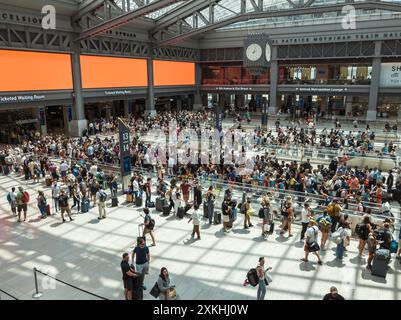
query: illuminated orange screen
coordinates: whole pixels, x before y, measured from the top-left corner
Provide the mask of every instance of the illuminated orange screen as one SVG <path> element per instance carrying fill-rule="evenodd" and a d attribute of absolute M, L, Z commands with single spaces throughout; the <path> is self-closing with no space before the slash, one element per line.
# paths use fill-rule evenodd
<path fill-rule="evenodd" d="M 147 72 L 147 60 L 145 59 L 119 58 L 113 57 L 81 55 L 80 59 L 81 63 L 82 87 L 85 88 L 104 88 L 127 87 L 144 87 L 148 85 Z"/>
<path fill-rule="evenodd" d="M 69 54 L 44 53 L 40 52 L 17 51 L 13 50 L 0 50 L 0 91 L 31 91 L 52 90 L 71 89 L 73 88 L 71 64 L 71 59 Z"/>
<path fill-rule="evenodd" d="M 153 60 L 154 76 L 154 85 L 157 86 L 187 85 L 195 85 L 195 63 L 189 62 L 179 62 L 171 61 Z"/>

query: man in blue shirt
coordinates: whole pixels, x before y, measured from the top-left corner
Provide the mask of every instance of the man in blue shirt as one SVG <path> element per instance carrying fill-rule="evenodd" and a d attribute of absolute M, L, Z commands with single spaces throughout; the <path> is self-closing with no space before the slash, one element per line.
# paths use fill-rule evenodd
<path fill-rule="evenodd" d="M 145 245 L 145 241 L 142 237 L 139 242 L 139 246 L 136 246 L 132 253 L 132 263 L 136 262 L 135 263 L 135 267 L 136 271 L 137 272 L 142 274 L 140 281 L 142 286 L 145 291 L 146 289 L 145 285 L 144 287 L 144 282 L 145 274 L 148 274 L 149 268 L 149 263 L 150 259 L 149 248 Z M 136 256 L 136 261 L 135 259 Z"/>

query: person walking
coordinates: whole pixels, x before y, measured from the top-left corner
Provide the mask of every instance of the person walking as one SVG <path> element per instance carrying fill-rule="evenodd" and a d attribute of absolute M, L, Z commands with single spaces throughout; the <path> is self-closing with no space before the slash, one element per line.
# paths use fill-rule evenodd
<path fill-rule="evenodd" d="M 367 244 L 368 250 L 367 269 L 371 270 L 372 268 L 372 262 L 374 257 L 376 253 L 377 247 L 379 243 L 379 242 L 376 238 L 376 236 L 372 229 L 371 225 L 369 223 L 367 226 L 369 232 L 368 235 Z"/>
<path fill-rule="evenodd" d="M 177 300 L 178 297 L 176 292 L 175 285 L 174 285 L 171 277 L 167 269 L 168 268 L 162 267 L 157 282 L 158 287 L 160 292 L 159 296 L 159 300 Z"/>
<path fill-rule="evenodd" d="M 302 242 L 304 241 L 304 237 L 310 221 L 312 216 L 310 206 L 308 203 L 304 203 L 304 207 L 302 209 L 301 214 L 301 218 L 302 228 L 300 240 Z"/>
<path fill-rule="evenodd" d="M 327 212 L 328 211 L 324 211 L 322 215 L 319 216 L 316 220 L 316 221 L 318 224 L 319 228 L 322 233 L 321 243 L 320 246 L 321 250 L 326 250 L 325 247 L 327 241 L 329 237 L 330 232 L 332 225 L 332 221 L 330 217 Z"/>
<path fill-rule="evenodd" d="M 253 226 L 250 219 L 254 212 L 254 210 L 252 206 L 251 198 L 249 197 L 247 197 L 245 205 L 244 223 L 244 229 L 248 229 L 249 227 L 253 227 Z"/>
<path fill-rule="evenodd" d="M 145 202 L 145 206 L 146 208 L 150 207 L 151 199 L 151 193 L 152 181 L 150 177 L 149 178 L 148 176 L 147 181 L 144 186 L 146 197 Z"/>
<path fill-rule="evenodd" d="M 7 200 L 11 208 L 11 212 L 13 213 L 13 216 L 15 216 L 17 215 L 17 211 L 16 208 L 17 208 L 16 201 L 17 195 L 15 191 L 16 191 L 15 187 L 12 187 L 10 192 L 7 195 Z"/>
<path fill-rule="evenodd" d="M 358 247 L 359 257 L 363 257 L 363 252 L 367 242 L 371 225 L 370 218 L 368 215 L 364 215 L 362 221 L 362 222 L 359 227 L 357 234 L 359 238 L 359 242 Z"/>
<path fill-rule="evenodd" d="M 21 213 L 23 210 L 24 214 L 24 220 L 22 221 L 26 221 L 27 211 L 27 206 L 29 202 L 29 196 L 28 192 L 24 191 L 23 187 L 20 187 L 18 188 L 19 192 L 17 193 L 16 200 L 18 216 L 18 222 L 21 222 Z"/>
<path fill-rule="evenodd" d="M 60 186 L 59 186 L 57 181 L 54 181 L 52 187 L 52 197 L 54 205 L 54 214 L 58 212 L 59 210 L 59 205 L 60 189 L 61 191 Z"/>
<path fill-rule="evenodd" d="M 304 248 L 305 256 L 301 260 L 305 262 L 308 262 L 308 257 L 310 252 L 311 252 L 317 256 L 318 260 L 318 264 L 322 266 L 322 262 L 319 253 L 320 248 L 318 244 L 318 228 L 316 224 L 316 221 L 311 219 L 307 230 L 305 235 L 306 235 Z"/>
<path fill-rule="evenodd" d="M 97 218 L 100 220 L 106 218 L 106 205 L 107 195 L 102 186 L 96 194 L 96 198 L 98 206 L 99 217 Z"/>
<path fill-rule="evenodd" d="M 155 223 L 154 219 L 152 219 L 150 215 L 150 211 L 148 208 L 144 208 L 143 210 L 145 214 L 144 221 L 143 226 L 144 224 L 144 230 L 143 235 L 146 239 L 146 234 L 150 234 L 152 241 L 152 246 L 156 246 L 156 244 L 154 234 L 154 229 Z"/>
<path fill-rule="evenodd" d="M 71 209 L 77 206 L 77 212 L 80 212 L 81 210 L 81 204 L 82 194 L 79 187 L 77 183 L 73 186 L 72 192 L 73 204 L 71 208 Z"/>
<path fill-rule="evenodd" d="M 191 209 L 191 216 L 188 222 L 189 224 L 192 220 L 193 222 L 193 230 L 191 236 L 192 240 L 194 237 L 196 232 L 197 236 L 197 240 L 199 240 L 201 239 L 200 234 L 200 220 L 201 214 L 199 209 L 199 205 L 196 203 L 195 202 L 193 209 Z"/>
<path fill-rule="evenodd" d="M 36 199 L 37 199 L 37 205 L 39 209 L 41 216 L 42 219 L 46 218 L 47 215 L 46 212 L 47 201 L 43 191 L 39 190 L 41 191 L 38 191 L 38 195 Z"/>
<path fill-rule="evenodd" d="M 345 222 L 343 225 L 338 228 L 336 232 L 339 236 L 341 240 L 342 241 L 337 244 L 336 251 L 336 258 L 341 261 L 342 261 L 344 255 L 345 249 L 349 244 L 350 242 L 350 238 L 352 233 L 350 229 L 350 225 L 349 222 Z"/>
<path fill-rule="evenodd" d="M 133 265 L 135 262 L 135 268 L 137 272 L 141 274 L 140 283 L 144 290 L 146 290 L 146 287 L 144 285 L 144 280 L 146 273 L 147 275 L 149 270 L 150 254 L 149 249 L 146 245 L 144 239 L 140 239 L 139 242 L 138 246 L 135 247 L 132 253 L 132 260 L 131 258 Z"/>
<path fill-rule="evenodd" d="M 64 215 L 66 211 L 68 215 L 71 222 L 73 219 L 71 216 L 71 210 L 69 204 L 69 198 L 64 189 L 60 191 L 59 204 L 60 209 L 61 213 L 61 216 L 63 223 L 65 222 Z"/>
<path fill-rule="evenodd" d="M 265 262 L 264 257 L 260 257 L 259 260 L 259 262 L 256 268 L 257 275 L 258 277 L 258 285 L 257 296 L 257 300 L 263 300 L 265 299 L 266 291 L 265 272 L 264 266 Z"/>
<path fill-rule="evenodd" d="M 222 206 L 223 224 L 223 228 L 225 233 L 227 233 L 231 230 L 229 230 L 229 225 L 231 213 L 231 208 L 229 200 L 227 198 L 223 200 Z"/>

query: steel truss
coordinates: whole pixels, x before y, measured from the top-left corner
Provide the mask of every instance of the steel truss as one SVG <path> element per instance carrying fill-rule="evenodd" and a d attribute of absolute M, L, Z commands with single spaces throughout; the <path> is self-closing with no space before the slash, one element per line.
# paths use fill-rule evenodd
<path fill-rule="evenodd" d="M 287 0 L 292 7 L 289 9 L 276 9 L 272 8 L 264 9 L 262 0 L 249 0 L 254 10 L 251 12 L 246 12 L 246 0 L 241 0 L 241 8 L 240 12 L 234 12 L 226 18 L 216 21 L 215 18 L 215 12 L 216 8 L 222 0 L 211 0 L 207 1 L 193 1 L 185 6 L 181 7 L 157 21 L 156 26 L 151 32 L 153 37 L 158 40 L 158 45 L 170 45 L 179 43 L 190 38 L 234 23 L 256 19 L 291 16 L 309 14 L 316 14 L 330 12 L 341 12 L 345 4 L 324 5 L 318 6 L 312 6 L 314 1 L 310 0 L 306 2 L 302 1 L 297 4 L 290 0 Z M 401 12 L 401 4 L 378 1 L 370 1 L 356 2 L 348 1 L 347 3 L 353 5 L 357 11 L 358 9 L 371 10 L 385 10 Z M 209 7 L 208 18 L 201 12 Z M 203 21 L 203 26 L 199 27 L 199 20 Z M 192 24 L 188 23 L 187 18 L 191 18 Z"/>
<path fill-rule="evenodd" d="M 152 53 L 154 59 L 172 60 L 191 61 L 198 61 L 200 57 L 200 53 L 199 50 L 188 49 L 179 47 L 156 47 L 158 48 L 153 48 Z"/>
<path fill-rule="evenodd" d="M 0 24 L 0 47 L 43 50 L 56 51 L 71 51 L 72 34 L 71 33 L 54 30 L 45 30 L 39 27 L 37 28 L 18 25 L 4 24 Z"/>

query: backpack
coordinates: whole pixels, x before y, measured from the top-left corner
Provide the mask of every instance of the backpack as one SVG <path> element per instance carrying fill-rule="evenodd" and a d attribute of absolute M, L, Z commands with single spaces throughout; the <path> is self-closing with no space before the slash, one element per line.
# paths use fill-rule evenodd
<path fill-rule="evenodd" d="M 104 191 L 100 191 L 99 199 L 101 202 L 105 202 L 107 199 L 107 195 Z"/>
<path fill-rule="evenodd" d="M 11 202 L 11 198 L 10 191 L 7 195 L 7 201 L 10 202 Z"/>
<path fill-rule="evenodd" d="M 332 224 L 328 219 L 325 218 L 327 217 L 322 217 L 319 222 L 319 227 L 322 232 L 329 232 Z"/>
<path fill-rule="evenodd" d="M 253 287 L 257 286 L 259 281 L 258 282 L 258 277 L 257 272 L 255 268 L 252 268 L 248 271 L 247 275 L 247 279 L 250 285 L 254 286 Z"/>
<path fill-rule="evenodd" d="M 358 236 L 362 238 L 366 238 L 368 235 L 368 230 L 365 224 L 363 223 L 357 223 L 355 227 L 355 232 Z"/>
<path fill-rule="evenodd" d="M 149 223 L 147 226 L 147 227 L 149 230 L 153 230 L 155 225 L 155 220 L 152 218 L 150 218 Z"/>
<path fill-rule="evenodd" d="M 22 195 L 22 202 L 24 203 L 28 203 L 30 199 L 29 195 L 25 190 Z"/>
<path fill-rule="evenodd" d="M 258 212 L 258 217 L 262 219 L 264 218 L 264 208 L 260 208 Z"/>

